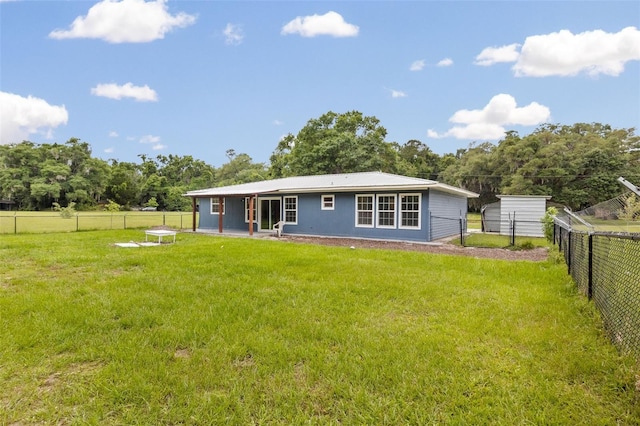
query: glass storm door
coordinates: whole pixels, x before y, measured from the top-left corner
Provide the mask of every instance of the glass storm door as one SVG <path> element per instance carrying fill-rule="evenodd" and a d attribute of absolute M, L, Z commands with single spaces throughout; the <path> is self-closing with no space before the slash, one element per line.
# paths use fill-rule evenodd
<path fill-rule="evenodd" d="M 281 200 L 278 198 L 272 198 L 266 199 L 262 198 L 264 199 L 260 199 L 260 230 L 269 230 L 273 229 L 273 225 L 281 220 Z"/>

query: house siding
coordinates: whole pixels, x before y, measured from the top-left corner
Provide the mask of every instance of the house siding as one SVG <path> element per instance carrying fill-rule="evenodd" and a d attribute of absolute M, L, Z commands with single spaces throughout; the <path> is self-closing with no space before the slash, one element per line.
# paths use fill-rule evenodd
<path fill-rule="evenodd" d="M 298 194 L 298 225 L 285 224 L 284 233 L 307 235 L 347 237 L 417 241 L 428 242 L 428 220 L 427 197 L 426 192 L 351 192 L 347 193 L 324 194 Z M 374 199 L 374 222 L 376 216 L 375 195 L 396 195 L 396 219 L 394 228 L 380 228 L 376 226 L 368 228 L 356 226 L 356 195 L 372 195 Z M 399 229 L 400 216 L 399 195 L 404 194 L 416 194 L 421 193 L 420 229 Z M 335 195 L 334 210 L 321 210 L 321 195 Z"/>
<path fill-rule="evenodd" d="M 252 231 L 266 231 L 281 218 L 287 217 L 292 223 L 286 223 L 283 230 L 285 234 L 313 235 L 415 241 L 424 242 L 457 234 L 460 226 L 460 219 L 466 217 L 467 199 L 477 197 L 476 193 L 460 188 L 430 180 L 378 172 L 362 172 L 291 177 L 189 191 L 184 195 L 193 198 L 198 205 L 200 213 L 198 227 L 204 230 L 217 230 L 221 221 L 223 230 L 250 231 L 245 220 L 245 197 L 251 194 L 259 194 L 255 207 L 257 218 Z M 225 197 L 224 217 L 211 213 L 211 197 Z M 374 199 L 370 210 L 358 210 L 357 194 L 370 194 Z M 401 207 L 407 208 L 403 227 Z M 414 195 L 420 198 L 403 199 L 403 195 Z M 326 202 L 323 209 L 322 196 L 326 196 Z M 360 207 L 367 209 L 369 205 L 361 203 Z M 295 199 L 296 213 L 292 211 Z M 357 218 L 364 221 L 360 226 Z M 419 212 L 416 206 L 417 202 L 420 206 Z M 286 197 L 291 197 L 288 203 Z"/>
<path fill-rule="evenodd" d="M 431 221 L 430 226 L 430 241 L 452 236 L 460 233 L 460 217 L 466 220 L 467 206 L 467 199 L 464 197 L 457 196 L 439 191 L 432 190 L 429 195 L 429 209 Z"/>
<path fill-rule="evenodd" d="M 245 211 L 244 198 L 240 197 L 225 197 L 224 202 L 223 229 L 229 230 L 248 231 L 248 223 L 245 222 Z M 204 229 L 218 229 L 218 214 L 211 214 L 211 198 L 202 198 L 198 200 L 199 204 L 199 222 L 198 227 Z M 257 223 L 254 223 L 254 231 L 258 231 Z"/>
<path fill-rule="evenodd" d="M 297 196 L 298 202 L 298 219 L 297 224 L 284 224 L 284 234 L 348 237 L 397 240 L 424 242 L 429 241 L 429 211 L 428 207 L 429 195 L 427 191 L 411 191 L 407 192 L 363 192 L 335 193 L 289 194 L 285 196 Z M 356 195 L 370 195 L 374 197 L 374 222 L 376 218 L 377 208 L 375 201 L 376 195 L 396 195 L 396 219 L 394 228 L 381 228 L 376 226 L 369 228 L 356 226 Z M 420 194 L 420 229 L 403 229 L 399 228 L 400 218 L 400 198 L 401 194 Z M 228 197 L 225 200 L 223 223 L 223 230 L 242 231 L 248 230 L 248 225 L 244 220 L 244 198 Z M 202 198 L 198 200 L 200 213 L 198 227 L 202 229 L 218 230 L 218 214 L 211 214 L 210 198 Z M 322 195 L 334 195 L 334 210 L 322 210 Z M 284 198 L 270 195 L 263 198 Z M 257 221 L 254 225 L 254 232 L 258 231 Z"/>

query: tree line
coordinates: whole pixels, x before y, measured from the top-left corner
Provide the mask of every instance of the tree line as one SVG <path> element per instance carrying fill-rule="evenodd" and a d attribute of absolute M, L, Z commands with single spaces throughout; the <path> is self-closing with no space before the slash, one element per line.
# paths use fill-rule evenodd
<path fill-rule="evenodd" d="M 386 141 L 387 132 L 377 118 L 354 111 L 340 114 L 331 111 L 307 122 L 297 134 L 288 134 L 278 143 L 271 156 L 269 164 L 257 163 L 246 153 L 237 154 L 232 148 L 226 151 L 228 162 L 217 168 L 191 156 L 159 155 L 154 158 L 139 154 L 140 162 L 123 162 L 113 159 L 107 161 L 92 157 L 89 143 L 73 138 L 62 144 L 37 144 L 27 141 L 18 144 L 0 145 L 0 199 L 13 202 L 19 210 L 44 210 L 72 204 L 82 210 L 96 209 L 108 202 L 126 209 L 142 206 L 152 206 L 162 210 L 190 210 L 190 201 L 181 195 L 187 191 L 298 175 L 379 171 L 436 180 L 480 193 L 479 199 L 469 201 L 472 210 L 495 200 L 498 194 L 551 195 L 554 202 L 577 210 L 617 196 L 622 192 L 617 177 L 640 180 L 640 138 L 634 134 L 634 129 L 615 129 L 599 123 L 566 125 L 544 124 L 525 137 L 511 130 L 497 143 L 480 143 L 440 156 L 418 139 L 401 144 Z"/>

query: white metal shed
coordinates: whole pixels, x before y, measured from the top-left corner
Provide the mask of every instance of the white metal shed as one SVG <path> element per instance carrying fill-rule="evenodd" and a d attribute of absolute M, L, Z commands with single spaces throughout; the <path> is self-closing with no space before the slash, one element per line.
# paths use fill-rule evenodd
<path fill-rule="evenodd" d="M 507 235 L 511 234 L 513 225 L 515 222 L 515 235 L 520 236 L 544 237 L 544 232 L 541 220 L 544 216 L 546 209 L 546 203 L 552 196 L 522 195 L 498 195 L 500 202 L 500 234 Z"/>

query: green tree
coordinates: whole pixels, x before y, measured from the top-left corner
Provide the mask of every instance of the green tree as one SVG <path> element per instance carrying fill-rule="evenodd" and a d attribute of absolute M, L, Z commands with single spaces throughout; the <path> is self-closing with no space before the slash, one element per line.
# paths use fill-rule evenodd
<path fill-rule="evenodd" d="M 398 153 L 392 144 L 385 141 L 387 132 L 376 117 L 366 116 L 356 110 L 341 114 L 329 111 L 316 119 L 309 120 L 296 136 L 288 135 L 281 140 L 270 158 L 271 164 L 270 173 L 272 177 L 356 172 L 363 171 L 377 171 L 396 172 L 398 168 Z"/>
<path fill-rule="evenodd" d="M 640 198 L 634 194 L 630 194 L 624 201 L 624 207 L 620 209 L 616 212 L 619 219 L 627 221 L 635 221 L 640 220 Z"/>
<path fill-rule="evenodd" d="M 266 166 L 262 163 L 254 163 L 251 157 L 245 153 L 237 154 L 231 149 L 226 151 L 226 155 L 229 161 L 221 166 L 216 172 L 216 186 L 224 186 L 266 180 L 268 173 Z"/>
<path fill-rule="evenodd" d="M 481 194 L 479 201 L 483 205 L 499 194 L 538 195 L 551 195 L 554 202 L 579 210 L 617 196 L 621 189 L 617 181 L 618 176 L 640 176 L 640 139 L 634 133 L 634 129 L 613 129 L 608 125 L 578 123 L 570 126 L 546 124 L 541 126 L 528 136 L 521 137 L 515 132 L 507 132 L 505 138 L 496 145 L 487 143 L 469 147 L 455 164 L 450 165 L 444 173 L 445 182 L 461 186 Z"/>
<path fill-rule="evenodd" d="M 417 140 L 413 139 L 401 146 L 397 145 L 397 149 L 400 159 L 410 166 L 408 171 L 402 174 L 427 179 L 432 179 L 436 180 L 440 171 L 440 156 L 432 151 L 428 146 Z"/>
<path fill-rule="evenodd" d="M 139 171 L 138 167 L 135 163 L 125 162 L 119 162 L 116 160 L 112 160 L 110 178 L 107 185 L 106 192 L 107 198 L 112 200 L 117 203 L 128 208 L 137 204 L 139 199 L 141 175 Z"/>
<path fill-rule="evenodd" d="M 471 146 L 466 150 L 458 151 L 454 161 L 452 157 L 447 157 L 449 166 L 441 173 L 442 180 L 447 183 L 464 188 L 479 194 L 479 198 L 469 200 L 469 209 L 479 211 L 482 205 L 496 200 L 495 196 L 499 193 L 500 182 L 500 178 L 495 175 L 495 167 L 492 154 L 495 149 L 495 145 L 488 143 L 483 143 L 476 146 Z"/>

